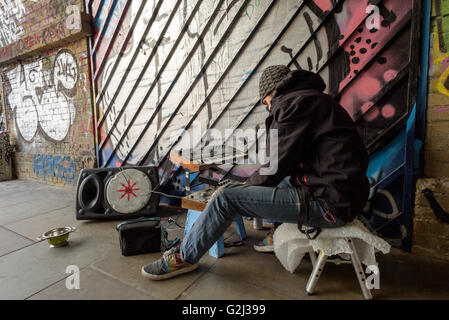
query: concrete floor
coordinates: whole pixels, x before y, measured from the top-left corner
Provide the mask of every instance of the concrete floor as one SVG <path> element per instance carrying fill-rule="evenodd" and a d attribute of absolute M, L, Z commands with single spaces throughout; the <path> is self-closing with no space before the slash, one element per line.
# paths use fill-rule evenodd
<path fill-rule="evenodd" d="M 310 297 L 305 294 L 305 286 L 312 267 L 309 260 L 305 259 L 293 275 L 285 270 L 273 254 L 256 253 L 252 248 L 254 242 L 263 238 L 267 232 L 254 230 L 250 222 L 245 221 L 248 237 L 243 247 L 225 248 L 225 256 L 219 259 L 204 256 L 197 271 L 171 280 L 156 282 L 143 278 L 140 274 L 141 266 L 159 258 L 161 254 L 150 254 L 128 257 L 121 256 L 115 225 L 119 222 L 76 221 L 74 209 L 74 190 L 41 184 L 33 181 L 14 180 L 0 183 L 0 299 L 231 299 L 235 300 L 256 299 L 363 299 L 351 265 L 328 264 L 318 284 L 316 295 Z M 449 263 L 431 261 L 393 250 L 389 255 L 377 255 L 380 266 L 380 290 L 372 290 L 375 299 L 449 299 Z M 46 231 L 58 226 L 76 226 L 78 230 L 70 235 L 70 244 L 62 248 L 50 248 L 46 242 L 36 242 L 36 237 Z M 77 265 L 80 270 L 80 290 L 68 290 L 65 285 L 68 274 L 65 269 L 70 265 Z M 170 225 L 169 238 L 182 235 L 183 229 Z M 235 227 L 231 227 L 225 235 L 226 241 L 236 241 Z M 184 224 L 185 214 L 177 216 L 180 225 Z"/>

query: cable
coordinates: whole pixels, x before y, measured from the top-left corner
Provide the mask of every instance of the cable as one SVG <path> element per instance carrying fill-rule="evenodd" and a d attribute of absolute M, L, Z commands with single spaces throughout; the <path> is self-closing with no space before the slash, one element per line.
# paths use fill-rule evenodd
<path fill-rule="evenodd" d="M 178 227 L 176 228 L 166 228 L 170 230 L 184 229 L 185 227 L 186 226 L 182 226 L 176 221 L 179 219 L 180 215 L 179 213 L 176 217 L 176 219 L 174 219 L 171 217 L 170 216 L 167 220 L 169 224 L 169 225 L 174 224 Z"/>
<path fill-rule="evenodd" d="M 169 197 L 183 199 L 183 197 L 172 195 L 165 194 L 165 193 L 152 190 L 151 189 L 150 193 L 154 193 L 163 195 L 167 197 Z"/>

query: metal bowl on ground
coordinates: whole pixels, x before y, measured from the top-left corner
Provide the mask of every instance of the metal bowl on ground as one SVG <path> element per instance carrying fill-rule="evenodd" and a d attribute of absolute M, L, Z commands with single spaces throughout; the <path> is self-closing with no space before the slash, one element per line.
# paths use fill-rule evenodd
<path fill-rule="evenodd" d="M 51 248 L 60 247 L 67 245 L 68 243 L 69 234 L 77 229 L 74 227 L 60 227 L 48 231 L 42 234 L 41 236 L 37 237 L 37 241 L 47 240 Z"/>

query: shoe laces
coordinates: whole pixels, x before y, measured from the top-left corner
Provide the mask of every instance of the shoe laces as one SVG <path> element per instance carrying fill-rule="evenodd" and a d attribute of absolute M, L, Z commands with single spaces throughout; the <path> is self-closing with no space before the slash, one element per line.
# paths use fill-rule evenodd
<path fill-rule="evenodd" d="M 272 228 L 267 234 L 267 237 L 273 237 L 274 235 L 274 231 L 275 233 L 276 228 Z"/>
<path fill-rule="evenodd" d="M 176 259 L 176 254 L 180 252 L 179 249 L 179 247 L 174 247 L 164 252 L 162 258 L 164 262 L 165 263 L 169 265 L 171 264 L 170 257 L 173 256 L 174 256 L 173 262 L 177 265 L 179 264 L 177 257 Z M 179 259 L 182 261 L 182 258 Z"/>
<path fill-rule="evenodd" d="M 166 258 L 174 254 L 179 252 L 179 248 L 177 247 L 172 247 L 172 248 L 168 250 L 163 253 L 163 257 Z"/>

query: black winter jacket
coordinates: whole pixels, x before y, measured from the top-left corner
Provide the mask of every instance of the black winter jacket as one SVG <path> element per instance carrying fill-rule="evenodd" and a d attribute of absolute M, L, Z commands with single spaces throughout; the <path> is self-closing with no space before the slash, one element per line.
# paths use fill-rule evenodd
<path fill-rule="evenodd" d="M 368 198 L 369 190 L 369 184 L 366 175 L 368 163 L 368 155 L 363 142 L 356 129 L 354 122 L 344 108 L 328 95 L 323 93 L 326 86 L 322 78 L 317 74 L 299 69 L 290 73 L 276 89 L 276 93 L 272 100 L 270 115 L 266 120 L 266 130 L 278 129 L 278 171 L 272 175 L 260 175 L 258 171 L 248 178 L 247 184 L 259 186 L 276 187 L 286 176 L 291 176 L 291 181 L 294 185 L 301 186 L 311 197 L 324 202 L 331 211 L 344 221 L 351 221 L 360 214 Z M 267 134 L 267 150 L 269 150 L 269 134 Z M 270 167 L 269 163 L 262 167 Z"/>

